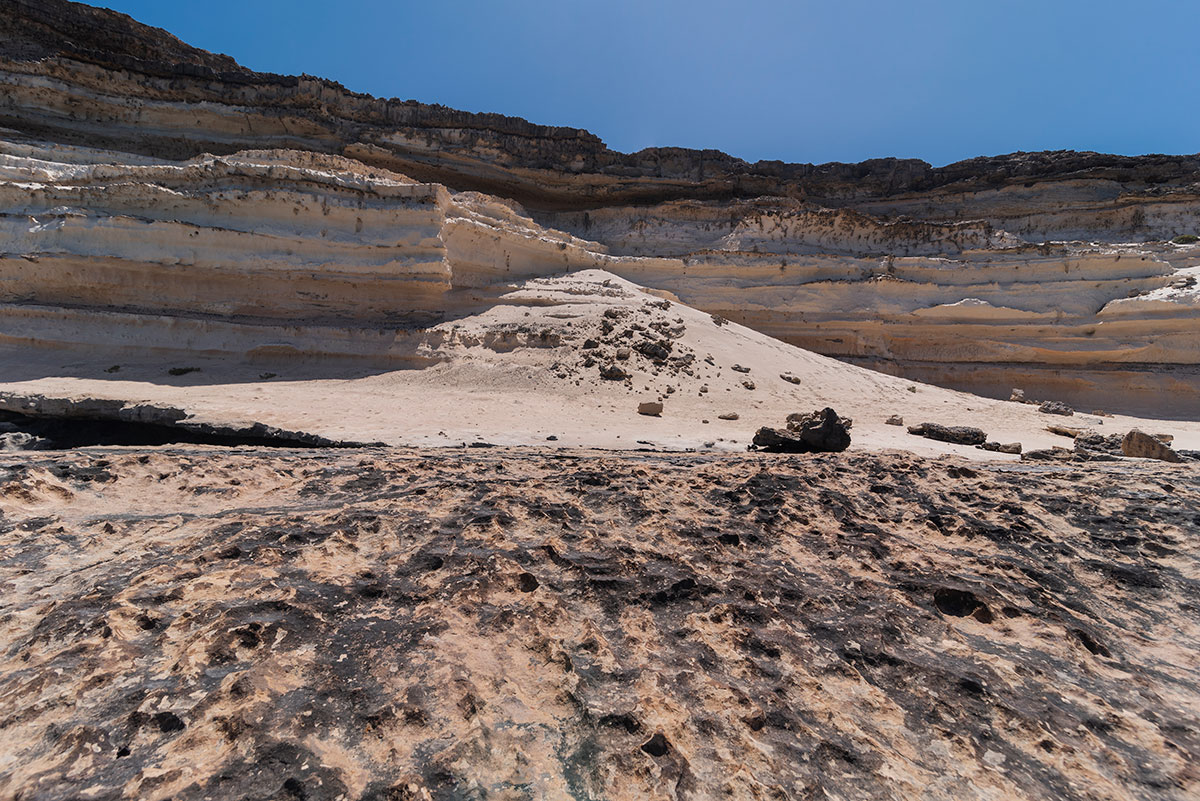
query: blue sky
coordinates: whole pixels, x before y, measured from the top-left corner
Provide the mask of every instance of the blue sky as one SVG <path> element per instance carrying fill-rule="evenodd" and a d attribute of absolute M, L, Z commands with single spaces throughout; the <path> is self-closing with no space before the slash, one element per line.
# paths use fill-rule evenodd
<path fill-rule="evenodd" d="M 587 128 L 620 151 L 667 145 L 719 149 L 749 160 L 772 159 L 800 162 L 851 161 L 887 156 L 922 158 L 938 165 L 961 159 L 1023 150 L 1074 149 L 1126 154 L 1200 152 L 1200 4 L 1191 0 L 988 0 L 738 0 L 610 0 L 604 3 L 569 0 L 339 0 L 109 0 L 99 3 L 171 32 L 193 45 L 230 55 L 255 70 L 330 77 L 357 91 L 524 117 L 534 122 Z"/>

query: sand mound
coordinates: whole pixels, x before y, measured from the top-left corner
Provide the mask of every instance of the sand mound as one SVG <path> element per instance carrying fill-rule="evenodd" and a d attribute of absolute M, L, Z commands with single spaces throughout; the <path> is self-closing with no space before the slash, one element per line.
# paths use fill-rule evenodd
<path fill-rule="evenodd" d="M 1071 443 L 1045 430 L 1050 419 L 1034 406 L 986 399 L 877 373 L 793 347 L 752 330 L 682 305 L 602 270 L 584 270 L 563 276 L 529 280 L 500 295 L 490 308 L 427 328 L 395 333 L 386 361 L 297 357 L 286 341 L 238 358 L 191 348 L 173 354 L 168 346 L 77 350 L 8 349 L 0 357 L 9 374 L 31 377 L 0 384 L 0 391 L 25 395 L 116 400 L 178 407 L 197 421 L 231 426 L 249 421 L 337 440 L 411 445 L 544 444 L 553 436 L 561 447 L 743 450 L 758 427 L 781 425 L 787 414 L 830 406 L 854 420 L 852 449 L 900 447 L 923 453 L 957 453 L 972 457 L 1004 458 L 974 448 L 915 437 L 885 420 L 899 414 L 910 424 L 925 422 L 982 427 L 992 439 L 1038 448 Z M 1174 434 L 1177 448 L 1200 447 L 1200 424 L 1076 416 L 1071 424 L 1113 434 L 1135 427 Z M 660 400 L 664 408 L 660 416 L 638 415 L 639 403 Z M 169 324 L 177 329 L 187 322 L 173 318 Z"/>

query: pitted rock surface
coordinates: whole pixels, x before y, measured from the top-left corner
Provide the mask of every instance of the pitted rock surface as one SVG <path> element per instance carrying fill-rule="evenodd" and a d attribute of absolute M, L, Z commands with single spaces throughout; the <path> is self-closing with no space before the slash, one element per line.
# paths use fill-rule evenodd
<path fill-rule="evenodd" d="M 482 450 L 264 451 L 194 447 L 0 455 L 1 583 L 0 724 L 0 796 L 25 799 L 394 798 L 839 798 L 1190 799 L 1200 792 L 1200 694 L 1194 671 L 1200 636 L 1200 487 L 1194 467 L 1143 462 L 1089 465 L 980 464 L 889 454 L 707 456 Z"/>

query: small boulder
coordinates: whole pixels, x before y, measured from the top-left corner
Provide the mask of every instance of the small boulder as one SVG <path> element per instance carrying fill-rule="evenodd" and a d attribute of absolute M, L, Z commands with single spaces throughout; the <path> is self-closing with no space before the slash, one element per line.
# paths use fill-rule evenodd
<path fill-rule="evenodd" d="M 629 377 L 629 374 L 622 368 L 614 364 L 609 364 L 604 366 L 600 370 L 600 377 L 606 380 L 623 380 Z"/>
<path fill-rule="evenodd" d="M 834 409 L 828 408 L 804 415 L 790 415 L 787 431 L 766 427 L 760 428 L 753 438 L 753 445 L 770 452 L 793 453 L 842 452 L 850 445 L 849 421 L 838 417 Z"/>
<path fill-rule="evenodd" d="M 898 426 L 903 426 L 904 422 L 903 417 L 899 415 L 890 415 L 885 422 L 887 425 Z"/>
<path fill-rule="evenodd" d="M 644 401 L 639 403 L 637 411 L 640 415 L 655 416 L 659 416 L 663 413 L 664 406 L 661 401 Z"/>
<path fill-rule="evenodd" d="M 739 414 L 735 412 L 726 412 L 718 415 L 718 419 L 727 420 L 739 420 Z"/>
<path fill-rule="evenodd" d="M 1081 434 L 1085 432 L 1085 429 L 1054 424 L 1046 427 L 1046 431 L 1061 436 L 1072 438 L 1076 438 Z"/>
<path fill-rule="evenodd" d="M 1021 454 L 1022 450 L 1022 445 L 1020 442 L 1003 444 L 995 441 L 989 441 L 977 446 L 986 451 L 1010 454 Z"/>
<path fill-rule="evenodd" d="M 813 425 L 817 421 L 825 410 L 806 413 L 795 412 L 790 414 L 786 417 L 787 429 L 794 431 L 799 431 L 805 427 Z M 839 417 L 840 424 L 848 430 L 852 429 L 853 423 L 852 418 L 846 417 Z"/>
<path fill-rule="evenodd" d="M 756 389 L 756 385 L 753 381 L 749 380 L 745 380 L 740 383 L 744 388 L 748 390 L 752 390 Z"/>
<path fill-rule="evenodd" d="M 908 427 L 908 433 L 936 440 L 955 444 L 972 445 L 980 445 L 987 441 L 987 436 L 985 432 L 978 428 L 963 426 L 946 426 L 934 423 L 924 423 Z"/>
<path fill-rule="evenodd" d="M 596 339 L 588 338 L 583 342 L 582 349 L 586 350 L 598 348 L 600 343 Z"/>
<path fill-rule="evenodd" d="M 666 360 L 670 356 L 672 347 L 669 341 L 658 342 L 650 340 L 645 340 L 637 344 L 634 349 L 644 356 L 653 360 L 659 361 Z"/>
<path fill-rule="evenodd" d="M 1075 455 L 1074 451 L 1056 446 L 1048 449 L 1042 449 L 1025 452 L 1021 454 L 1021 461 L 1045 462 L 1060 461 L 1075 461 Z"/>
<path fill-rule="evenodd" d="M 1066 416 L 1073 416 L 1075 412 L 1073 408 L 1059 401 L 1045 401 L 1039 406 L 1038 411 L 1042 413 Z"/>
<path fill-rule="evenodd" d="M 750 373 L 750 368 L 738 364 L 734 364 L 731 369 L 736 372 L 745 373 Z"/>
<path fill-rule="evenodd" d="M 627 360 L 631 357 L 632 353 L 631 349 L 627 347 L 622 347 L 617 349 L 616 354 L 616 359 L 623 361 Z"/>
<path fill-rule="evenodd" d="M 1009 400 L 1010 402 L 1025 403 L 1027 402 L 1024 390 L 1019 388 L 1012 388 Z"/>
<path fill-rule="evenodd" d="M 1075 436 L 1074 447 L 1077 452 L 1084 451 L 1100 452 L 1115 455 L 1119 455 L 1123 452 L 1121 447 L 1123 438 L 1121 434 L 1114 434 L 1107 436 L 1091 431 L 1085 431 Z"/>
<path fill-rule="evenodd" d="M 1159 439 L 1137 429 L 1132 429 L 1123 438 L 1121 444 L 1122 454 L 1127 457 L 1155 459 L 1175 463 L 1182 461 L 1181 457 L 1170 447 Z"/>
<path fill-rule="evenodd" d="M 793 384 L 799 385 L 801 383 L 801 379 L 799 377 L 786 373 L 780 374 L 780 378 L 786 382 Z"/>

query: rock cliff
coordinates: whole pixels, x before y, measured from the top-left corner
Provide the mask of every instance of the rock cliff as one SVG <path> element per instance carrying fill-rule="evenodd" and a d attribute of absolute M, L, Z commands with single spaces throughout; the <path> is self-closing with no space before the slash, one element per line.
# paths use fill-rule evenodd
<path fill-rule="evenodd" d="M 617 154 L 588 132 L 357 94 L 321 78 L 256 73 L 119 14 L 61 0 L 3 0 L 0 4 L 0 122 L 4 154 L 0 205 L 4 279 L 5 318 L 30 314 L 31 306 L 293 319 L 312 324 L 354 317 L 359 325 L 436 320 L 480 299 L 489 283 L 596 265 L 797 345 L 890 372 L 1001 397 L 1013 386 L 1083 405 L 1186 417 L 1200 407 L 1197 292 L 1200 246 L 1169 241 L 1200 229 L 1200 157 L 1055 152 L 980 158 L 936 168 L 920 161 L 883 159 L 854 164 L 748 163 L 718 152 L 664 148 Z"/>

